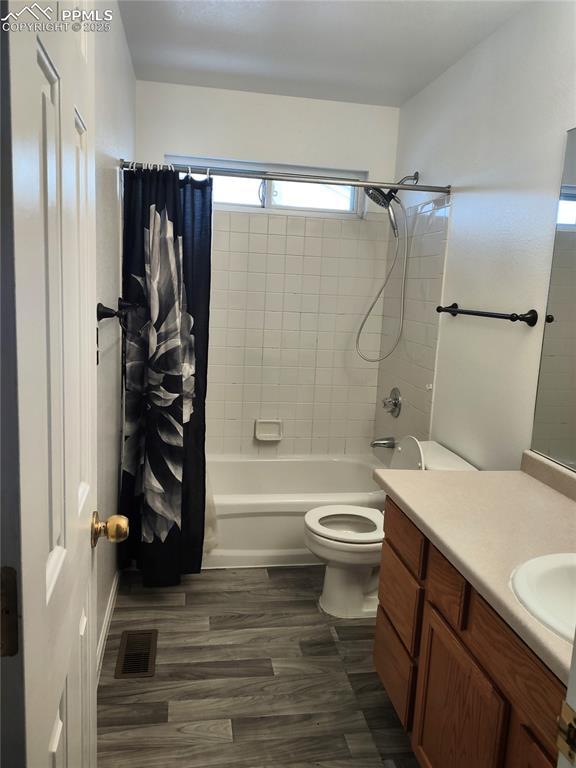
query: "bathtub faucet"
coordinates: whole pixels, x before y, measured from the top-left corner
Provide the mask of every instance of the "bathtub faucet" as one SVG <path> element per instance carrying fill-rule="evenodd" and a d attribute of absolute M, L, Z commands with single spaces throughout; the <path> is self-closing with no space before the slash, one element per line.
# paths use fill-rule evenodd
<path fill-rule="evenodd" d="M 371 448 L 387 448 L 394 449 L 396 444 L 394 437 L 386 437 L 382 438 L 376 439 L 371 442 Z"/>

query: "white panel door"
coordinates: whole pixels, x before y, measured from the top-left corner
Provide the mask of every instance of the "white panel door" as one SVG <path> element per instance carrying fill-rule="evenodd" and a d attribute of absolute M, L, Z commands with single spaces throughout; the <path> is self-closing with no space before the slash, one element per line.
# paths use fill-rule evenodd
<path fill-rule="evenodd" d="M 91 35 L 70 31 L 10 32 L 10 65 L 13 174 L 21 531 L 21 571 L 27 767 L 32 768 L 87 768 L 95 765 L 95 637 L 93 579 L 94 558 L 90 543 L 91 512 L 96 509 L 96 367 L 93 134 L 94 68 Z M 49 4 L 53 20 L 66 4 L 53 2 Z M 10 3 L 10 12 L 27 14 L 22 3 Z"/>

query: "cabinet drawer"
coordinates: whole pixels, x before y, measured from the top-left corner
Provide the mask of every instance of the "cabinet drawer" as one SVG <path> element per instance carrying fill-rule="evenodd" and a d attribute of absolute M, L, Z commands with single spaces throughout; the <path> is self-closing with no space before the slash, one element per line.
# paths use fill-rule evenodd
<path fill-rule="evenodd" d="M 467 646 L 490 676 L 497 682 L 500 689 L 518 711 L 522 713 L 537 737 L 551 754 L 555 754 L 556 722 L 566 690 L 562 684 L 544 665 L 517 635 L 475 591 L 471 589 L 466 629 L 461 636 Z"/>
<path fill-rule="evenodd" d="M 466 609 L 469 590 L 469 585 L 462 576 L 434 546 L 429 545 L 426 586 L 427 590 L 427 598 L 449 622 L 453 626 L 460 629 L 464 627 Z"/>
<path fill-rule="evenodd" d="M 420 579 L 424 578 L 426 547 L 427 549 L 427 540 L 419 530 L 388 496 L 385 503 L 384 524 L 385 537 L 396 551 L 413 575 Z"/>
<path fill-rule="evenodd" d="M 380 603 L 410 655 L 417 656 L 423 598 L 423 589 L 410 573 L 385 539 L 382 549 L 379 586 L 379 599 Z"/>
<path fill-rule="evenodd" d="M 374 665 L 398 716 L 405 729 L 410 731 L 412 716 L 416 667 L 383 611 L 379 607 L 377 615 L 374 650 Z"/>

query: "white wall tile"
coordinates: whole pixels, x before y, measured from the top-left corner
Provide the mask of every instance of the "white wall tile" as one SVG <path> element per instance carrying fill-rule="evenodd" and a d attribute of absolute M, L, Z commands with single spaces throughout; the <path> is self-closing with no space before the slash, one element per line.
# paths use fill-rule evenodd
<path fill-rule="evenodd" d="M 212 247 L 216 250 L 222 251 L 226 251 L 230 249 L 230 235 L 229 231 L 214 230 L 212 234 Z"/>
<path fill-rule="evenodd" d="M 287 227 L 287 217 L 282 215 L 269 215 L 268 230 L 269 235 L 286 235 Z"/>
<path fill-rule="evenodd" d="M 230 219 L 230 228 L 229 226 L 231 232 L 249 232 L 249 215 L 244 213 L 234 212 L 229 213 Z"/>
<path fill-rule="evenodd" d="M 268 250 L 268 236 L 265 234 L 253 233 L 252 231 L 249 235 L 249 251 L 252 255 L 253 253 L 260 254 L 258 253 L 266 254 Z M 251 219 L 255 217 L 251 217 Z"/>
<path fill-rule="evenodd" d="M 321 237 L 312 237 L 306 236 L 304 242 L 304 255 L 307 256 L 320 257 L 322 254 L 322 241 Z"/>
<path fill-rule="evenodd" d="M 306 218 L 305 229 L 305 233 L 307 237 L 321 237 L 323 232 L 323 222 L 321 218 Z"/>
<path fill-rule="evenodd" d="M 301 256 L 304 254 L 305 239 L 303 236 L 289 235 L 286 238 L 286 252 L 288 255 Z"/>
<path fill-rule="evenodd" d="M 230 232 L 229 237 L 229 248 L 231 252 L 241 252 L 245 253 L 249 251 L 249 237 L 248 233 L 242 232 Z"/>
<path fill-rule="evenodd" d="M 268 216 L 264 213 L 258 213 L 256 214 L 250 215 L 249 222 L 249 231 L 252 233 L 268 233 Z"/>
<path fill-rule="evenodd" d="M 232 212 L 218 218 L 213 253 L 213 282 L 210 331 L 211 341 L 207 408 L 209 449 L 215 451 L 232 450 L 266 454 L 368 452 L 374 423 L 378 366 L 363 363 L 354 352 L 354 334 L 385 270 L 389 244 L 386 214 L 363 220 Z M 420 320 L 413 319 L 406 338 L 413 346 L 406 347 L 407 361 L 417 368 L 429 363 L 435 338 L 427 334 L 427 309 L 419 308 Z M 255 418 L 283 418 L 286 436 L 277 447 L 258 443 L 252 438 Z M 366 349 L 378 351 L 385 310 L 379 302 L 362 338 Z M 431 254 L 413 259 L 413 280 L 422 269 L 420 261 L 430 260 L 424 278 L 439 280 L 442 274 L 436 257 Z M 413 302 L 430 303 L 435 294 L 435 284 L 417 282 L 412 286 Z M 420 253 L 429 252 L 439 233 L 425 231 Z M 415 388 L 412 399 L 423 408 L 427 399 Z"/>
<path fill-rule="evenodd" d="M 284 255 L 286 252 L 287 239 L 284 235 L 276 234 L 269 234 L 268 239 L 268 252 L 271 254 L 280 254 Z"/>
<path fill-rule="evenodd" d="M 214 231 L 219 231 L 221 230 L 226 231 L 230 231 L 230 214 L 222 211 L 218 211 L 213 214 L 213 227 Z"/>
<path fill-rule="evenodd" d="M 299 217 L 288 217 L 287 222 L 287 235 L 304 235 L 306 228 L 306 219 L 303 217 L 297 216 Z"/>
<path fill-rule="evenodd" d="M 247 271 L 248 267 L 248 253 L 246 252 L 232 251 L 228 256 L 228 266 L 231 271 Z"/>

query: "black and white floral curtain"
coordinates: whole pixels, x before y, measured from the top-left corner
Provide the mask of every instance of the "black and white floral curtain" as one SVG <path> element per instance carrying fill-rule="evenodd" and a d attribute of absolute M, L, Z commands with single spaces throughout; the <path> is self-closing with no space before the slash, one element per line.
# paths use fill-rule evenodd
<path fill-rule="evenodd" d="M 124 171 L 123 298 L 135 306 L 127 314 L 124 337 L 123 373 L 124 387 L 124 430 L 120 509 L 130 519 L 130 537 L 119 549 L 120 565 L 125 568 L 134 561 L 143 572 L 143 584 L 150 586 L 179 584 L 180 574 L 200 571 L 204 530 L 205 486 L 205 407 L 208 340 L 212 195 L 212 180 L 180 179 L 177 171 L 147 170 Z"/>

